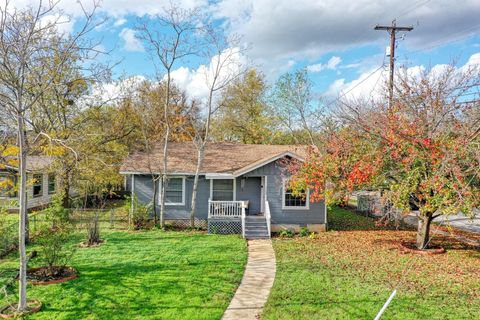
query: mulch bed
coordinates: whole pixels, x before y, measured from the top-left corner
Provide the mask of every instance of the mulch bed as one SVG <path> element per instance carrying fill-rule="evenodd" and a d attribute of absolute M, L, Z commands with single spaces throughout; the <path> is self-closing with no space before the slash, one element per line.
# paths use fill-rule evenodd
<path fill-rule="evenodd" d="M 82 242 L 78 245 L 82 248 L 90 248 L 97 247 L 105 243 L 107 241 L 105 240 L 101 240 L 97 243 L 93 244 L 89 244 L 85 242 Z"/>
<path fill-rule="evenodd" d="M 434 255 L 447 253 L 445 249 L 441 247 L 435 247 L 424 249 L 419 249 L 417 248 L 415 243 L 411 242 L 400 242 L 398 245 L 399 249 L 401 253 L 410 253 L 422 255 Z"/>
<path fill-rule="evenodd" d="M 42 303 L 40 301 L 36 300 L 28 300 L 27 303 L 27 310 L 21 314 L 17 313 L 17 304 L 5 306 L 0 309 L 0 318 L 3 319 L 11 319 L 19 317 L 23 317 L 23 316 L 38 312 L 40 311 L 42 307 Z"/>
<path fill-rule="evenodd" d="M 36 285 L 44 285 L 55 284 L 73 280 L 77 278 L 78 273 L 76 269 L 72 267 L 55 267 L 54 271 L 50 272 L 47 267 L 41 267 L 39 268 L 32 268 L 27 271 L 27 278 L 31 284 Z"/>

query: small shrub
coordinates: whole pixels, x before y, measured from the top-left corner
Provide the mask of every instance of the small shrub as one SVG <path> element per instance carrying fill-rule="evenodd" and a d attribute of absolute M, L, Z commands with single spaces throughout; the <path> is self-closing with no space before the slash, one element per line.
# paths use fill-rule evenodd
<path fill-rule="evenodd" d="M 75 251 L 73 246 L 68 243 L 74 230 L 73 226 L 68 220 L 68 211 L 62 206 L 61 202 L 54 200 L 50 206 L 45 210 L 46 216 L 46 223 L 41 226 L 35 241 L 39 246 L 39 258 L 45 263 L 47 270 L 49 276 L 55 276 L 59 273 L 61 273 L 73 256 Z"/>
<path fill-rule="evenodd" d="M 132 198 L 128 198 L 125 203 L 124 208 L 130 212 L 129 217 L 129 226 L 135 230 L 139 230 L 146 229 L 151 227 L 150 221 L 150 217 L 151 207 L 155 204 L 150 203 L 145 205 L 139 202 L 137 197 L 135 196 Z"/>
<path fill-rule="evenodd" d="M 53 196 L 49 205 L 46 209 L 43 210 L 44 215 L 45 213 L 46 220 L 53 223 L 60 222 L 69 222 L 69 210 L 63 207 L 63 193 L 58 193 Z"/>
<path fill-rule="evenodd" d="M 290 238 L 294 236 L 294 232 L 292 230 L 286 229 L 284 229 L 280 231 L 279 236 L 281 237 L 285 237 Z"/>
<path fill-rule="evenodd" d="M 299 236 L 302 237 L 304 237 L 309 236 L 310 232 L 309 231 L 306 227 L 302 227 L 299 232 Z"/>
<path fill-rule="evenodd" d="M 102 241 L 100 237 L 99 221 L 99 217 L 97 212 L 91 221 L 89 223 L 87 229 L 87 239 L 85 243 L 85 245 L 90 246 L 99 245 Z"/>

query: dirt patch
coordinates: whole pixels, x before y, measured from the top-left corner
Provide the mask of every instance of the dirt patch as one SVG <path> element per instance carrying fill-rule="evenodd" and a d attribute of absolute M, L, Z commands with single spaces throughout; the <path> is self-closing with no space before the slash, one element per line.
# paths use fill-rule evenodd
<path fill-rule="evenodd" d="M 17 304 L 5 306 L 0 309 L 0 318 L 3 319 L 11 319 L 19 317 L 23 317 L 23 316 L 38 312 L 40 311 L 42 307 L 42 303 L 40 301 L 36 300 L 31 300 L 27 301 L 27 309 L 26 311 L 22 313 L 18 313 L 17 310 Z"/>
<path fill-rule="evenodd" d="M 39 268 L 32 268 L 27 271 L 27 278 L 31 284 L 36 285 L 44 285 L 55 284 L 73 280 L 77 278 L 78 271 L 72 267 L 54 267 L 52 271 L 46 267 L 41 267 Z"/>
<path fill-rule="evenodd" d="M 420 249 L 416 248 L 416 245 L 412 242 L 400 242 L 398 246 L 401 253 L 410 253 L 424 255 L 433 255 L 442 254 L 446 253 L 446 252 L 445 248 L 441 247 L 436 247 L 425 249 Z"/>

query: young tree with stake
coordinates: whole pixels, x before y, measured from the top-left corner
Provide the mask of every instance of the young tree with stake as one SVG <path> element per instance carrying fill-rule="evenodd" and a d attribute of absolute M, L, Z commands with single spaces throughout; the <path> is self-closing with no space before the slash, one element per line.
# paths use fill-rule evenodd
<path fill-rule="evenodd" d="M 27 261 L 25 244 L 27 228 L 27 195 L 26 190 L 27 184 L 26 161 L 29 150 L 29 145 L 26 132 L 30 129 L 30 121 L 31 111 L 45 93 L 49 91 L 57 76 L 61 75 L 67 64 L 70 56 L 73 52 L 88 54 L 92 48 L 85 43 L 81 43 L 86 34 L 96 26 L 94 22 L 94 13 L 97 6 L 96 0 L 92 10 L 87 12 L 79 1 L 84 14 L 84 24 L 72 35 L 58 33 L 59 24 L 65 23 L 64 15 L 58 14 L 57 2 L 45 1 L 40 1 L 37 6 L 24 9 L 15 8 L 9 1 L 4 1 L 0 7 L 0 98 L 1 112 L 11 119 L 10 124 L 14 123 L 17 136 L 19 172 L 19 258 L 20 262 L 19 275 L 19 293 L 18 312 L 25 312 L 27 307 L 26 282 Z M 47 62 L 55 53 L 59 58 L 53 67 Z M 52 16 L 57 17 L 52 20 Z"/>
<path fill-rule="evenodd" d="M 142 42 L 150 54 L 155 65 L 158 69 L 161 78 L 159 82 L 165 82 L 165 93 L 163 101 L 163 121 L 164 125 L 163 148 L 163 168 L 160 176 L 161 180 L 159 193 L 160 201 L 160 225 L 163 229 L 165 225 L 165 189 L 168 182 L 167 176 L 168 172 L 168 148 L 171 137 L 172 129 L 172 125 L 170 121 L 172 111 L 170 107 L 172 98 L 173 84 L 172 73 L 179 62 L 196 53 L 198 49 L 198 34 L 200 22 L 199 17 L 198 10 L 185 10 L 177 6 L 173 3 L 170 3 L 170 7 L 166 8 L 163 13 L 143 19 L 137 27 L 138 37 Z M 157 192 L 155 187 L 155 192 L 153 199 L 157 198 Z M 149 155 L 152 150 L 146 150 Z M 155 179 L 153 183 L 157 183 Z"/>
<path fill-rule="evenodd" d="M 205 85 L 208 90 L 207 98 L 204 104 L 204 119 L 199 119 L 194 127 L 196 130 L 193 138 L 193 142 L 197 150 L 197 162 L 193 185 L 190 214 L 190 224 L 193 229 L 195 226 L 196 200 L 200 172 L 203 166 L 205 155 L 205 149 L 210 139 L 211 131 L 211 124 L 212 116 L 218 108 L 217 94 L 228 87 L 228 85 L 245 73 L 246 69 L 242 60 L 242 51 L 238 45 L 239 41 L 238 37 L 227 38 L 217 33 L 211 28 L 205 28 L 206 45 L 205 46 L 206 58 L 210 62 L 210 66 L 204 70 Z"/>

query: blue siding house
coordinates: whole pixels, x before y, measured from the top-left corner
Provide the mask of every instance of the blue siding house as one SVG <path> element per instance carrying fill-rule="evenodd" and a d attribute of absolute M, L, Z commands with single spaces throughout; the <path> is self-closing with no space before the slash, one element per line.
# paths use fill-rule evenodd
<path fill-rule="evenodd" d="M 308 189 L 301 195 L 293 195 L 288 188 L 289 173 L 287 168 L 290 161 L 303 161 L 307 154 L 307 146 L 265 145 L 255 145 L 221 142 L 208 144 L 205 153 L 205 161 L 200 175 L 196 203 L 196 222 L 198 226 L 206 226 L 211 233 L 240 233 L 249 238 L 259 238 L 270 237 L 271 232 L 277 232 L 286 229 L 297 231 L 303 227 L 316 232 L 325 231 L 327 222 L 327 211 L 324 201 L 310 202 Z M 168 165 L 168 184 L 165 189 L 165 223 L 184 225 L 189 224 L 194 177 L 197 159 L 197 151 L 191 142 L 173 143 L 169 143 Z M 158 195 L 154 196 L 154 183 L 158 184 L 156 189 L 160 190 L 160 177 L 163 166 L 163 148 L 159 144 L 151 153 L 137 152 L 126 158 L 121 168 L 121 172 L 125 177 L 125 186 L 140 202 L 157 206 L 159 213 L 160 199 Z"/>

